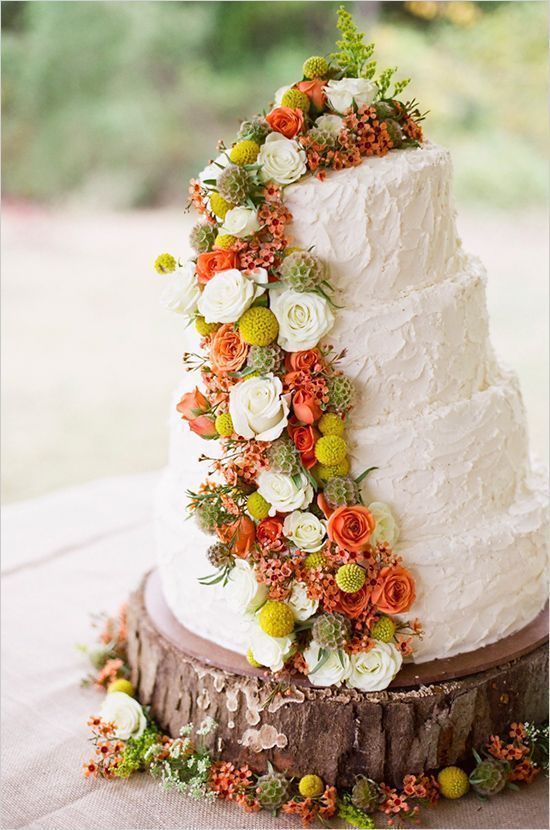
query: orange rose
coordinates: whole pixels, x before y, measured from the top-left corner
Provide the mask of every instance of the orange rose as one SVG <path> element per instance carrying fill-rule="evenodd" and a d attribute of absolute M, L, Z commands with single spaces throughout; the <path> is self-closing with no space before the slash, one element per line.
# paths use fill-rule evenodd
<path fill-rule="evenodd" d="M 213 335 L 210 347 L 210 355 L 212 367 L 216 373 L 220 373 L 235 372 L 239 370 L 246 359 L 248 351 L 248 347 L 241 338 L 240 333 L 236 330 L 232 324 L 224 324 Z"/>
<path fill-rule="evenodd" d="M 190 429 L 201 437 L 208 439 L 214 439 L 219 437 L 213 419 L 205 415 L 202 415 L 194 419 L 188 421 Z"/>
<path fill-rule="evenodd" d="M 324 91 L 324 88 L 327 82 L 322 79 L 315 79 L 313 80 L 305 80 L 295 85 L 297 89 L 305 93 L 318 111 L 322 110 L 325 106 L 326 98 Z"/>
<path fill-rule="evenodd" d="M 176 407 L 177 411 L 181 414 L 183 419 L 190 421 L 209 411 L 210 405 L 206 398 L 197 387 L 193 391 L 183 395 Z"/>
<path fill-rule="evenodd" d="M 217 533 L 222 542 L 232 545 L 232 550 L 235 555 L 241 558 L 246 558 L 255 539 L 256 533 L 255 523 L 247 516 L 244 515 L 233 522 L 223 525 L 217 529 Z"/>
<path fill-rule="evenodd" d="M 375 519 L 367 508 L 361 505 L 349 506 L 344 505 L 336 509 L 329 518 L 327 526 L 327 533 L 330 540 L 345 550 L 359 552 L 366 549 L 375 526 Z"/>
<path fill-rule="evenodd" d="M 381 585 L 372 592 L 372 601 L 378 611 L 388 614 L 397 614 L 409 610 L 416 597 L 415 582 L 410 572 L 401 566 L 384 567 L 380 573 Z"/>
<path fill-rule="evenodd" d="M 296 418 L 306 424 L 312 424 L 321 417 L 322 411 L 316 398 L 312 395 L 302 390 L 298 390 L 294 395 L 292 401 L 292 407 Z"/>
<path fill-rule="evenodd" d="M 336 603 L 335 610 L 340 612 L 351 619 L 356 619 L 365 611 L 369 604 L 371 599 L 371 587 L 367 583 L 359 590 L 352 594 L 340 591 Z"/>
<path fill-rule="evenodd" d="M 289 423 L 288 428 L 289 433 L 294 443 L 300 454 L 302 463 L 306 469 L 310 469 L 315 465 L 316 461 L 314 450 L 315 443 L 320 434 L 310 425 L 303 426 Z"/>
<path fill-rule="evenodd" d="M 285 363 L 287 370 L 295 372 L 304 371 L 313 371 L 320 363 L 320 357 L 317 349 L 311 349 L 303 351 L 295 352 L 286 354 L 285 359 Z"/>
<path fill-rule="evenodd" d="M 256 529 L 257 538 L 260 546 L 272 551 L 279 551 L 285 548 L 285 543 L 283 533 L 283 522 L 281 518 L 277 516 L 267 518 L 259 522 Z"/>
<path fill-rule="evenodd" d="M 294 138 L 302 129 L 304 124 L 304 115 L 302 110 L 298 108 L 294 109 L 286 106 L 281 106 L 274 109 L 266 116 L 266 120 L 273 130 L 280 133 L 290 139 Z"/>
<path fill-rule="evenodd" d="M 230 250 L 216 250 L 209 252 L 203 253 L 198 256 L 196 266 L 198 281 L 203 284 L 207 283 L 216 273 L 237 267 L 238 260 L 236 251 Z"/>

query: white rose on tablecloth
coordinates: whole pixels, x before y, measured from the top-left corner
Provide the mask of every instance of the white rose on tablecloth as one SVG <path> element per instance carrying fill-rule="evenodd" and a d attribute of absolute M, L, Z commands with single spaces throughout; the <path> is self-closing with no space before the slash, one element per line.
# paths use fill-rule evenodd
<path fill-rule="evenodd" d="M 322 547 L 326 533 L 326 524 L 312 513 L 307 511 L 295 511 L 285 517 L 283 527 L 283 532 L 286 538 L 292 542 L 299 550 L 309 553 L 318 551 Z"/>
<path fill-rule="evenodd" d="M 240 206 L 231 209 L 227 213 L 220 229 L 220 233 L 234 236 L 240 238 L 244 238 L 252 235 L 261 229 L 257 218 L 257 214 L 255 209 Z"/>
<path fill-rule="evenodd" d="M 294 635 L 278 638 L 269 636 L 261 628 L 256 619 L 251 625 L 248 637 L 248 641 L 249 649 L 254 659 L 263 666 L 269 667 L 274 672 L 281 670 L 292 649 L 294 639 Z"/>
<path fill-rule="evenodd" d="M 226 153 L 222 153 L 212 162 L 208 165 L 199 173 L 198 178 L 199 182 L 207 187 L 212 187 L 212 184 L 206 184 L 206 182 L 216 181 L 216 184 L 225 167 L 229 165 L 230 161 Z"/>
<path fill-rule="evenodd" d="M 260 150 L 257 161 L 261 169 L 261 175 L 264 181 L 273 181 L 282 185 L 287 185 L 298 180 L 307 170 L 305 152 L 296 141 L 287 138 L 277 132 L 272 132 L 267 137 Z"/>
<path fill-rule="evenodd" d="M 105 722 L 114 722 L 116 730 L 115 736 L 122 740 L 140 737 L 145 730 L 147 721 L 142 708 L 137 700 L 123 692 L 112 692 L 107 694 L 100 709 L 100 716 Z"/>
<path fill-rule="evenodd" d="M 273 516 L 278 512 L 286 513 L 304 508 L 310 504 L 313 497 L 313 489 L 306 476 L 302 472 L 295 477 L 281 473 L 263 470 L 257 476 L 258 491 L 271 506 L 269 515 Z"/>
<path fill-rule="evenodd" d="M 373 546 L 380 542 L 387 542 L 391 547 L 395 544 L 399 537 L 399 527 L 388 505 L 382 502 L 373 502 L 367 506 L 376 521 L 374 532 L 373 530 L 369 541 Z"/>
<path fill-rule="evenodd" d="M 255 438 L 259 441 L 272 441 L 279 437 L 288 423 L 289 405 L 287 396 L 283 395 L 283 387 L 280 379 L 270 373 L 266 375 L 246 379 L 234 385 L 231 389 L 229 399 L 229 410 L 233 423 L 234 432 L 247 439 Z"/>
<path fill-rule="evenodd" d="M 168 310 L 189 317 L 193 317 L 197 309 L 197 304 L 201 294 L 195 271 L 195 263 L 189 260 L 185 265 L 169 278 L 168 282 L 160 297 L 160 303 Z"/>
<path fill-rule="evenodd" d="M 248 278 L 237 269 L 229 269 L 215 274 L 205 285 L 198 302 L 198 310 L 208 323 L 232 323 L 237 321 L 252 304 L 256 298 L 265 292 L 265 288 L 256 284 L 253 280 Z"/>
<path fill-rule="evenodd" d="M 278 344 L 288 352 L 292 352 L 305 350 L 316 347 L 319 342 L 330 330 L 334 323 L 334 315 L 327 300 L 315 293 L 307 292 L 301 292 L 277 287 L 270 291 L 270 306 L 279 324 Z"/>
<path fill-rule="evenodd" d="M 316 127 L 334 138 L 337 138 L 342 129 L 343 120 L 340 116 L 332 114 L 326 114 L 317 118 L 315 122 Z"/>
<path fill-rule="evenodd" d="M 302 622 L 308 619 L 318 610 L 319 601 L 312 599 L 308 596 L 306 583 L 300 582 L 294 582 L 290 595 L 287 601 L 293 612 L 296 620 Z"/>
<path fill-rule="evenodd" d="M 312 670 L 319 664 L 321 657 L 321 647 L 316 643 L 313 640 L 308 647 L 304 650 L 303 655 L 308 668 L 308 678 L 312 685 L 319 686 L 338 686 L 349 677 L 351 669 L 350 657 L 342 650 L 331 652 L 328 657 L 319 668 L 316 672 Z"/>
<path fill-rule="evenodd" d="M 248 614 L 254 613 L 263 603 L 267 596 L 268 590 L 267 586 L 258 583 L 254 570 L 246 560 L 236 559 L 234 564 L 229 573 L 227 582 L 223 589 L 227 604 L 231 610 L 237 613 Z"/>
<path fill-rule="evenodd" d="M 351 655 L 351 671 L 347 680 L 347 685 L 352 688 L 356 688 L 365 691 L 379 691 L 387 688 L 402 666 L 402 655 L 393 643 L 385 643 L 375 640 L 375 645 L 368 651 Z"/>
<path fill-rule="evenodd" d="M 376 84 L 371 80 L 363 78 L 344 78 L 340 80 L 329 80 L 325 88 L 325 93 L 330 106 L 338 113 L 342 113 L 349 108 L 355 103 L 358 107 L 370 104 L 375 100 L 378 90 Z"/>
<path fill-rule="evenodd" d="M 277 107 L 280 107 L 282 104 L 282 99 L 286 92 L 291 89 L 293 85 L 291 83 L 290 85 L 286 85 L 279 87 L 276 91 L 274 95 L 274 102 Z"/>

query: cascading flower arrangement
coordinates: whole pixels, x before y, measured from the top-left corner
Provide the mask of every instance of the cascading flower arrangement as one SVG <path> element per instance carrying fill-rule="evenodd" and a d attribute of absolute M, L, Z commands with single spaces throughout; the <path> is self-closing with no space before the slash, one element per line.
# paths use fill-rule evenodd
<path fill-rule="evenodd" d="M 249 620 L 249 661 L 252 666 L 303 672 L 314 685 L 346 685 L 367 691 L 386 689 L 411 651 L 411 635 L 421 633 L 419 622 L 402 619 L 415 600 L 415 581 L 392 548 L 398 537 L 398 525 L 388 506 L 379 502 L 364 503 L 360 484 L 370 470 L 352 474 L 345 432 L 354 400 L 354 383 L 338 368 L 341 357 L 325 342 L 338 312 L 327 266 L 313 251 L 292 246 L 289 230 L 292 217 L 284 202 L 284 188 L 313 173 L 323 179 L 327 172 L 357 165 L 367 156 L 382 156 L 393 149 L 418 146 L 422 142 L 421 115 L 415 102 L 400 100 L 408 81 L 396 81 L 390 94 L 394 68 L 377 73 L 373 44 L 366 44 L 348 12 L 340 8 L 338 50 L 327 59 L 316 56 L 305 61 L 302 80 L 277 90 L 272 110 L 244 122 L 232 147 L 219 144 L 220 154 L 190 184 L 191 203 L 203 217 L 190 234 L 196 256 L 183 264 L 167 253 L 156 258 L 155 269 L 169 280 L 162 299 L 166 307 L 193 321 L 200 338 L 200 353 L 184 355 L 186 368 L 200 373 L 202 387 L 183 395 L 176 408 L 195 434 L 219 441 L 221 451 L 209 459 L 209 477 L 197 492 L 189 493 L 189 506 L 203 530 L 215 537 L 207 556 L 215 571 L 202 582 L 222 585 L 229 607 Z"/>

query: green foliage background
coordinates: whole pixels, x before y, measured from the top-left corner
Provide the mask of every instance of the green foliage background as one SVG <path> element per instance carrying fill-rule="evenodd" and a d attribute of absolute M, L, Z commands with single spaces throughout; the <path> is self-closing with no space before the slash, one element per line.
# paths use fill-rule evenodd
<path fill-rule="evenodd" d="M 266 106 L 276 88 L 300 77 L 302 61 L 311 53 L 326 54 L 334 47 L 336 2 L 88 2 L 38 2 L 3 3 L 3 128 L 4 195 L 53 203 L 68 200 L 117 207 L 183 203 L 187 180 L 212 156 L 217 137 L 232 138 L 240 119 Z M 426 123 L 427 136 L 452 148 L 456 168 L 459 200 L 508 208 L 537 204 L 546 200 L 545 149 L 548 136 L 544 106 L 547 70 L 547 10 L 545 2 L 371 3 L 346 3 L 376 42 L 380 65 L 400 64 L 400 75 L 413 77 L 410 91 L 431 111 Z"/>

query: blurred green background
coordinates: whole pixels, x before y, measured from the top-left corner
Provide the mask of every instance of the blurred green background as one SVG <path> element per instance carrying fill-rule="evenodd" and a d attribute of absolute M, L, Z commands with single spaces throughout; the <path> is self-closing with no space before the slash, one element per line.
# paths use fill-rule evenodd
<path fill-rule="evenodd" d="M 117 208 L 180 203 L 186 179 L 204 164 L 205 147 L 212 147 L 220 136 L 232 138 L 240 118 L 263 108 L 276 88 L 299 77 L 304 55 L 329 52 L 335 40 L 335 2 L 11 2 L 3 4 L 3 127 L 4 195 L 50 202 L 70 199 Z M 412 92 L 431 113 L 427 125 L 431 139 L 452 145 L 457 171 L 457 192 L 460 200 L 509 207 L 539 204 L 545 199 L 546 177 L 541 172 L 547 138 L 547 121 L 540 109 L 547 77 L 547 10 L 545 2 L 360 2 L 348 4 L 377 43 L 376 55 L 384 66 L 398 63 L 404 75 L 413 77 Z"/>
<path fill-rule="evenodd" d="M 298 80 L 305 57 L 330 52 L 334 45 L 337 2 L 52 2 L 2 2 L 3 202 L 2 241 L 2 500 L 24 499 L 102 477 L 138 473 L 162 467 L 167 457 L 167 420 L 175 384 L 181 376 L 182 321 L 157 307 L 161 284 L 150 267 L 157 253 L 167 250 L 185 257 L 192 217 L 184 212 L 188 181 L 214 154 L 218 137 L 231 141 L 241 119 L 266 106 L 279 86 Z M 411 92 L 429 112 L 426 136 L 449 147 L 454 159 L 459 230 L 466 248 L 480 255 L 489 271 L 488 297 L 493 339 L 499 355 L 519 373 L 528 410 L 532 447 L 545 456 L 547 449 L 547 187 L 546 146 L 547 8 L 545 2 L 346 2 L 375 44 L 381 66 L 399 64 L 401 76 L 412 76 Z"/>

